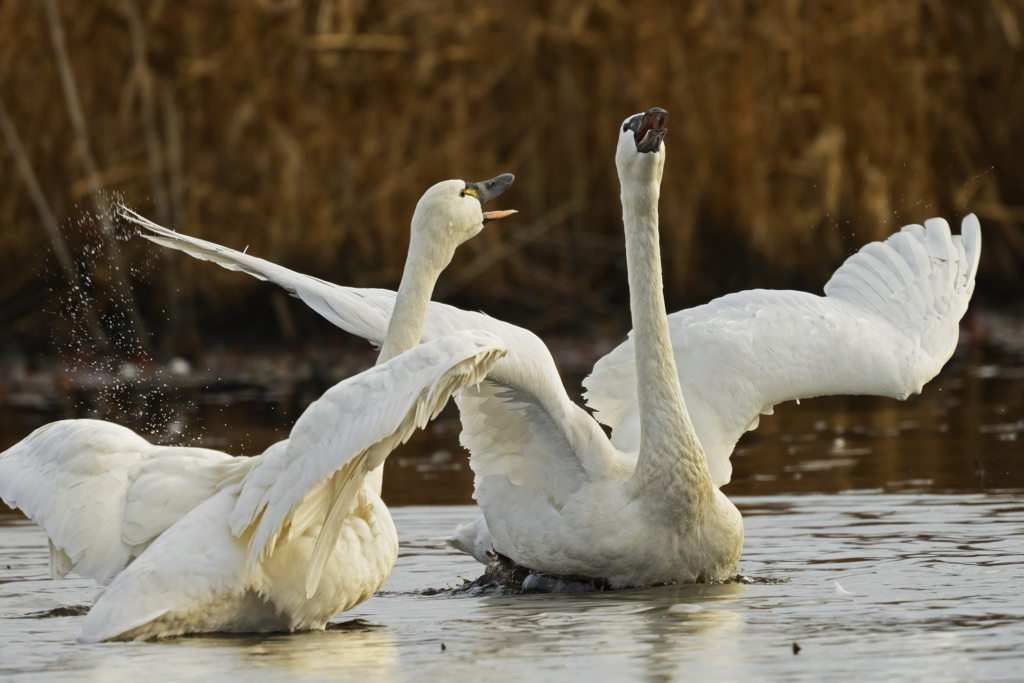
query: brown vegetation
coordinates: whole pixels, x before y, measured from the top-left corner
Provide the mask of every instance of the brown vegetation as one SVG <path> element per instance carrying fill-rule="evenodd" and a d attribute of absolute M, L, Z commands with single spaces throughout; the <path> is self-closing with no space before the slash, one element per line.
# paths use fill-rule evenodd
<path fill-rule="evenodd" d="M 980 287 L 993 294 L 1013 293 L 1024 258 L 1024 58 L 1024 0 L 871 0 L 693 1 L 679 3 L 547 0 L 498 3 L 342 0 L 237 0 L 215 4 L 195 0 L 60 0 L 59 11 L 96 170 L 87 170 L 62 86 L 45 2 L 0 1 L 0 97 L 76 260 L 103 239 L 101 230 L 83 230 L 79 217 L 91 211 L 95 186 L 118 192 L 142 213 L 186 231 L 349 285 L 395 286 L 401 272 L 412 208 L 426 186 L 451 176 L 477 180 L 511 170 L 518 182 L 500 202 L 522 212 L 467 245 L 443 280 L 437 296 L 543 326 L 598 318 L 624 322 L 625 283 L 614 153 L 616 125 L 627 115 L 654 105 L 670 110 L 669 161 L 661 201 L 667 293 L 671 309 L 743 287 L 797 285 L 818 288 L 846 253 L 907 223 L 976 211 L 987 232 Z M 15 331 L 45 322 L 22 303 L 47 286 L 66 281 L 9 145 L 0 143 L 0 321 Z M 166 307 L 172 319 L 188 319 L 191 310 L 230 311 L 259 291 L 249 278 L 163 255 L 142 291 L 143 308 Z M 100 300 L 118 290 L 109 258 L 79 259 Z M 154 260 L 148 242 L 118 243 L 131 265 Z"/>

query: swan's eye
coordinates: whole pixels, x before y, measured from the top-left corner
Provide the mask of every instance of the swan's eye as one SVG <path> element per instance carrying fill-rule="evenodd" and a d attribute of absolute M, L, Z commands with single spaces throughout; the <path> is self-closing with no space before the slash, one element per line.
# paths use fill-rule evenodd
<path fill-rule="evenodd" d="M 627 123 L 624 123 L 622 128 L 622 132 L 626 132 L 630 127 L 630 125 L 627 121 Z"/>
<path fill-rule="evenodd" d="M 472 189 L 468 188 L 460 191 L 460 197 L 469 196 L 479 199 L 477 192 Z"/>

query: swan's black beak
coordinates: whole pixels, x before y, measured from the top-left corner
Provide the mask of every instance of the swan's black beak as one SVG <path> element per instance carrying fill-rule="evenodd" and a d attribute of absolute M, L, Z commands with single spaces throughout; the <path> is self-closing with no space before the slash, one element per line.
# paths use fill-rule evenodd
<path fill-rule="evenodd" d="M 661 148 L 661 142 L 667 131 L 667 111 L 660 108 L 653 108 L 644 114 L 634 116 L 627 126 L 633 131 L 637 152 L 642 153 L 658 152 Z"/>
<path fill-rule="evenodd" d="M 497 197 L 510 187 L 514 180 L 514 174 L 504 173 L 495 178 L 477 183 L 467 183 L 463 194 L 469 194 L 477 198 L 482 206 Z M 516 213 L 515 209 L 514 210 L 492 211 L 483 213 L 483 223 L 500 219 Z"/>

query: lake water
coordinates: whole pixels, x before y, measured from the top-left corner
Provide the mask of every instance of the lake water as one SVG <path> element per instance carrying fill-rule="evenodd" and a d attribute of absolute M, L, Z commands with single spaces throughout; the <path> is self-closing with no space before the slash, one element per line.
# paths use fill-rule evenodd
<path fill-rule="evenodd" d="M 874 398 L 829 398 L 782 406 L 742 441 L 734 457 L 734 480 L 725 490 L 745 514 L 746 541 L 739 571 L 755 583 L 673 587 L 569 596 L 494 596 L 445 591 L 479 575 L 482 568 L 469 558 L 444 549 L 436 540 L 477 515 L 471 502 L 472 476 L 457 443 L 458 426 L 450 412 L 387 462 L 384 497 L 392 507 L 402 544 L 397 568 L 379 595 L 336 619 L 338 630 L 289 636 L 197 637 L 158 642 L 77 646 L 73 637 L 98 588 L 86 579 L 49 580 L 45 535 L 15 514 L 0 515 L 0 678 L 172 679 L 233 676 L 254 680 L 339 679 L 384 680 L 828 680 L 1021 680 L 1024 667 L 1024 369 L 1019 354 L 989 350 L 962 355 L 919 395 L 904 403 Z M 209 399 L 201 393 L 157 410 L 156 433 L 239 452 L 257 452 L 286 433 L 301 403 L 278 394 Z M 5 447 L 54 415 L 16 401 L 0 407 L 0 447 Z"/>
<path fill-rule="evenodd" d="M 942 495 L 854 493 L 737 498 L 746 520 L 747 540 L 740 571 L 747 576 L 785 581 L 769 584 L 666 587 L 582 595 L 501 597 L 425 594 L 476 576 L 481 568 L 470 559 L 439 547 L 435 539 L 476 514 L 468 506 L 410 506 L 393 510 L 403 546 L 396 570 L 380 594 L 335 621 L 363 620 L 350 629 L 288 636 L 196 637 L 153 643 L 74 644 L 74 635 L 83 616 L 38 616 L 62 606 L 88 605 L 98 589 L 88 580 L 49 581 L 45 537 L 33 524 L 8 517 L 0 530 L 0 611 L 0 677 L 38 675 L 114 680 L 244 677 L 248 680 L 338 679 L 343 680 L 755 680 L 773 678 L 796 680 L 1012 680 L 1024 670 L 1024 567 L 1020 537 L 1024 524 L 1024 500 L 1013 494 Z"/>

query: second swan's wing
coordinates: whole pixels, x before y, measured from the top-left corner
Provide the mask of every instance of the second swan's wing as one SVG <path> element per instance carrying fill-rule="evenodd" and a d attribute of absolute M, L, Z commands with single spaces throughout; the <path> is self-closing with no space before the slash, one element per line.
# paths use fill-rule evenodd
<path fill-rule="evenodd" d="M 732 470 L 729 458 L 738 439 L 779 402 L 824 395 L 869 394 L 905 399 L 938 373 L 955 349 L 960 323 L 974 288 L 981 243 L 980 224 L 972 214 L 963 220 L 961 235 L 953 235 L 943 219 L 928 220 L 925 226 L 911 225 L 882 242 L 868 244 L 847 260 L 826 284 L 824 297 L 796 291 L 753 290 L 727 295 L 702 306 L 673 313 L 669 318 L 676 361 L 687 408 L 708 458 L 712 478 L 718 487 L 728 483 Z M 613 429 L 612 443 L 627 453 L 639 449 L 639 425 L 633 343 L 630 338 L 599 361 L 585 383 L 587 401 L 599 420 Z"/>
<path fill-rule="evenodd" d="M 431 301 L 421 340 L 426 341 L 467 329 L 484 330 L 499 337 L 509 352 L 490 369 L 479 389 L 457 396 L 463 423 L 462 442 L 471 450 L 471 464 L 480 483 L 481 477 L 493 476 L 506 477 L 516 485 L 531 485 L 555 498 L 571 494 L 582 480 L 605 473 L 617 464 L 617 455 L 595 419 L 568 398 L 556 366 L 547 347 L 532 331 L 480 314 Z M 296 272 L 250 255 L 163 228 L 122 207 L 125 217 L 144 229 L 143 236 L 157 243 L 273 283 L 297 297 L 341 329 L 380 345 L 385 335 L 396 295 L 389 290 L 342 287 Z"/>

